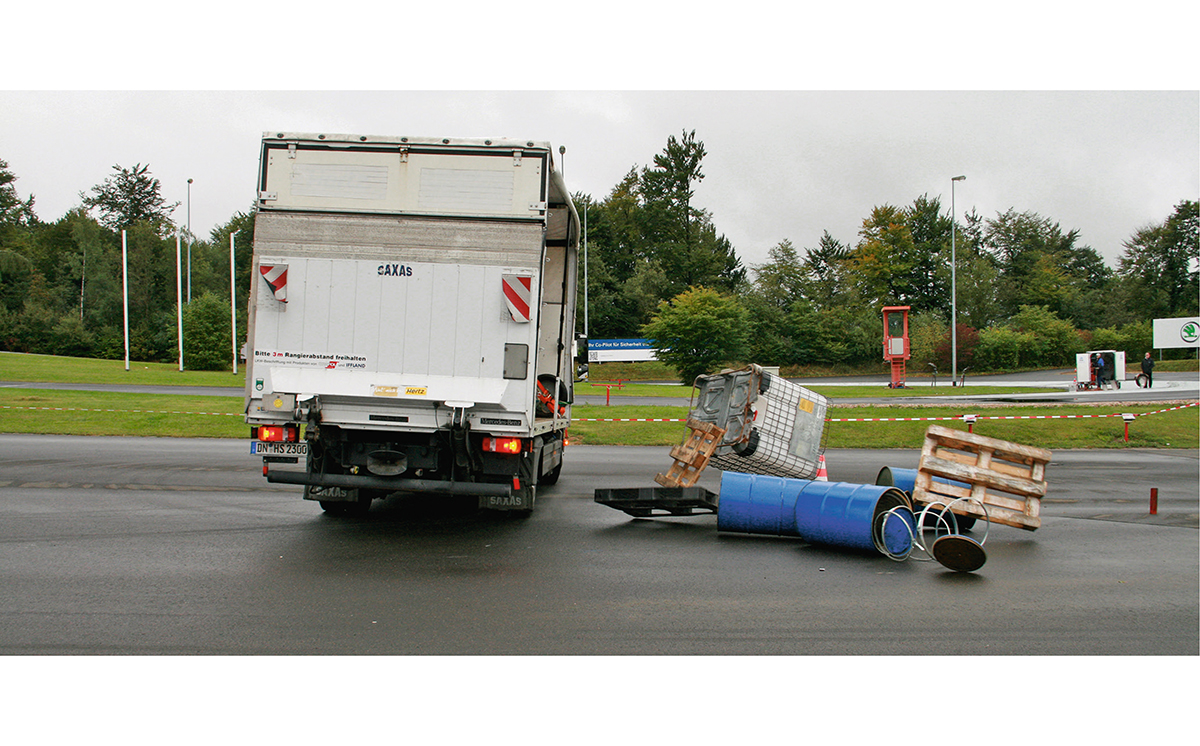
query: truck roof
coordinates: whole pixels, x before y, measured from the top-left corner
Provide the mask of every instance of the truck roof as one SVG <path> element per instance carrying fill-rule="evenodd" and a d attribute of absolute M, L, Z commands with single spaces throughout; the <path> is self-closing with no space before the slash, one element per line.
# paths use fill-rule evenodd
<path fill-rule="evenodd" d="M 540 141 L 505 138 L 469 138 L 397 136 L 381 136 L 350 134 L 282 132 L 268 132 L 263 132 L 263 140 L 327 142 L 328 143 L 406 145 L 429 146 L 440 148 L 452 147 L 498 149 L 533 149 L 551 151 L 551 144 L 547 141 Z"/>
<path fill-rule="evenodd" d="M 526 140 L 511 138 L 471 138 L 400 136 L 385 136 L 337 133 L 313 133 L 278 131 L 265 131 L 262 140 L 262 153 L 266 153 L 269 148 L 296 147 L 318 151 L 322 146 L 341 151 L 387 151 L 394 150 L 416 153 L 455 155 L 485 154 L 494 155 L 511 151 L 519 158 L 522 154 L 540 158 L 544 156 L 549 163 L 548 192 L 543 197 L 552 208 L 565 206 L 575 224 L 578 218 L 561 173 L 556 167 L 552 146 L 548 141 Z M 266 176 L 264 160 L 261 189 L 265 187 Z M 259 207 L 269 207 L 260 197 Z"/>

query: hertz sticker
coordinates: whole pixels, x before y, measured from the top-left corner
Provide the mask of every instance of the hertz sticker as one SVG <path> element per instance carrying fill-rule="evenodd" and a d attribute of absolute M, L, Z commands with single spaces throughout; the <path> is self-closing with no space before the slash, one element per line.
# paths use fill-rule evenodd
<path fill-rule="evenodd" d="M 394 386 L 375 386 L 373 392 L 373 396 L 383 396 L 394 397 L 398 396 L 398 389 Z"/>
<path fill-rule="evenodd" d="M 411 396 L 423 396 L 427 395 L 427 387 L 411 387 L 406 387 L 405 394 Z"/>

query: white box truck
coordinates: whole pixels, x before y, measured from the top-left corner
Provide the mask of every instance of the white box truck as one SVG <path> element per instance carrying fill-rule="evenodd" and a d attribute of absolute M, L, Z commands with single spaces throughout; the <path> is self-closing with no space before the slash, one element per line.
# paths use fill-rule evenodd
<path fill-rule="evenodd" d="M 482 508 L 528 512 L 533 509 L 537 486 L 553 484 L 561 471 L 571 404 L 579 219 L 547 142 L 285 133 L 263 134 L 257 195 L 247 350 L 246 419 L 252 430 L 251 453 L 261 455 L 267 481 L 303 485 L 304 495 L 332 513 L 362 513 L 377 498 L 395 492 L 429 492 L 477 496 Z"/>

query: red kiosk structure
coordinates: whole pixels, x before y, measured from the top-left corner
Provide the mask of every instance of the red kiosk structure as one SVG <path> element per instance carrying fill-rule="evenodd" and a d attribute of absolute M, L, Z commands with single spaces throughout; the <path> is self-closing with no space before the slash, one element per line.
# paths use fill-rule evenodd
<path fill-rule="evenodd" d="M 910 348 L 908 328 L 908 313 L 911 306 L 889 306 L 882 309 L 884 333 L 883 356 L 885 361 L 891 364 L 891 380 L 889 388 L 906 388 L 906 362 L 910 357 Z"/>

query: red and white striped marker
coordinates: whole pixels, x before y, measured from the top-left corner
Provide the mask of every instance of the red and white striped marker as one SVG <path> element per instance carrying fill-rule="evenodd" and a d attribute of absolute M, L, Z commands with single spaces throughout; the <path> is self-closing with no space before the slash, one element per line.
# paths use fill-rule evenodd
<path fill-rule="evenodd" d="M 260 265 L 259 269 L 264 279 L 271 288 L 275 299 L 285 303 L 287 302 L 286 290 L 287 280 L 287 265 Z"/>
<path fill-rule="evenodd" d="M 502 276 L 504 296 L 513 321 L 520 323 L 527 323 L 531 322 L 532 277 L 518 275 L 506 274 Z"/>
<path fill-rule="evenodd" d="M 820 481 L 829 482 L 828 477 L 825 458 L 824 454 L 819 454 L 818 469 L 815 481 Z"/>

